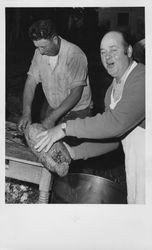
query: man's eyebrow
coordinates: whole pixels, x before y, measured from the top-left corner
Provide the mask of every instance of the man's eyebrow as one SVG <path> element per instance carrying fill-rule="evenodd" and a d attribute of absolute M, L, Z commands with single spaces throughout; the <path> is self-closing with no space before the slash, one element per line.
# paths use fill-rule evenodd
<path fill-rule="evenodd" d="M 111 45 L 113 46 L 110 46 L 110 48 L 117 48 L 119 46 L 115 45 Z"/>
<path fill-rule="evenodd" d="M 117 45 L 111 45 L 110 48 L 117 48 Z M 101 47 L 100 49 L 101 50 L 99 51 L 104 50 L 106 49 Z"/>
<path fill-rule="evenodd" d="M 45 48 L 47 46 L 40 46 L 42 45 L 36 47 L 42 48 Z"/>

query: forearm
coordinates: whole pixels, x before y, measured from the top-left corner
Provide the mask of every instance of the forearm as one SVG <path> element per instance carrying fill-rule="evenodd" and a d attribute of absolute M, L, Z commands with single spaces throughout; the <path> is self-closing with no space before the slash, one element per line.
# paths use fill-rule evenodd
<path fill-rule="evenodd" d="M 120 122 L 116 120 L 105 112 L 102 114 L 97 114 L 96 116 L 92 117 L 87 117 L 83 119 L 77 118 L 77 119 L 73 121 L 71 120 L 67 121 L 67 125 L 66 132 L 67 136 L 75 136 L 78 138 L 100 139 L 103 139 L 115 137 L 117 136 L 121 129 L 121 123 L 118 123 Z"/>
<path fill-rule="evenodd" d="M 144 119 L 145 115 L 145 106 L 144 83 L 144 79 L 139 83 L 138 78 L 132 82 L 132 86 L 131 84 L 125 92 L 124 90 L 123 96 L 116 106 L 113 110 L 109 108 L 102 114 L 98 114 L 93 117 L 88 117 L 84 119 L 77 119 L 73 121 L 67 121 L 67 127 L 66 132 L 68 136 L 75 136 L 79 138 L 101 139 L 106 138 L 116 137 L 120 137 L 132 129 L 140 123 Z"/>
<path fill-rule="evenodd" d="M 71 92 L 69 96 L 61 103 L 59 107 L 50 112 L 50 116 L 49 114 L 47 118 L 49 121 L 49 115 L 51 120 L 52 118 L 51 119 L 52 115 L 55 121 L 56 121 L 61 117 L 72 109 L 79 101 L 81 97 L 83 89 L 83 86 L 78 86 L 80 87 L 77 87 L 71 90 Z"/>
<path fill-rule="evenodd" d="M 83 143 L 78 146 L 72 148 L 74 152 L 75 156 L 74 160 L 82 159 L 86 160 L 86 159 L 99 156 L 110 152 L 116 150 L 119 146 L 119 142 L 114 142 L 112 143 Z"/>
<path fill-rule="evenodd" d="M 31 107 L 34 96 L 36 85 L 34 81 L 31 77 L 28 77 L 26 81 L 23 95 L 23 115 L 30 115 L 31 113 Z"/>

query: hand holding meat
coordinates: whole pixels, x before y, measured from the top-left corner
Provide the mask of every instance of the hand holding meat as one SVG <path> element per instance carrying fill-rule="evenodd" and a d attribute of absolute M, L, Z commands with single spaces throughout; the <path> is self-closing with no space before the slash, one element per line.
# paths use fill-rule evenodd
<path fill-rule="evenodd" d="M 29 115 L 23 115 L 20 120 L 18 125 L 18 129 L 21 133 L 22 132 L 25 130 L 26 126 L 30 125 L 31 123 L 31 116 Z"/>
<path fill-rule="evenodd" d="M 37 157 L 40 162 L 44 165 L 44 167 L 51 171 L 56 173 L 60 176 L 64 176 L 68 173 L 69 167 L 70 161 L 71 163 L 71 158 L 69 152 L 61 141 L 60 142 L 56 142 L 51 148 L 51 149 L 46 152 L 44 149 L 41 149 L 41 152 L 38 152 L 35 148 L 35 144 L 38 143 L 43 133 L 46 133 L 47 131 L 46 132 L 41 124 L 39 124 L 36 123 L 29 126 L 27 126 L 24 133 L 28 144 L 32 151 Z"/>
<path fill-rule="evenodd" d="M 61 124 L 60 124 L 58 125 L 57 126 L 52 128 L 53 129 L 46 130 L 41 133 L 37 135 L 38 142 L 35 146 L 35 150 L 36 148 L 37 152 L 39 152 L 43 150 L 45 151 L 43 152 L 48 152 L 49 150 L 55 142 L 60 140 L 61 139 L 65 137 L 64 131 L 62 129 Z M 40 139 L 41 137 L 41 141 Z"/>

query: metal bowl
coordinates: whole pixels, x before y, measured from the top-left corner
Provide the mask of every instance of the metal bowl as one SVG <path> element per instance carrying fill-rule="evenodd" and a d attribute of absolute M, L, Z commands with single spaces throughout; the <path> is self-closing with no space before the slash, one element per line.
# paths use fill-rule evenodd
<path fill-rule="evenodd" d="M 119 185 L 107 179 L 97 176 L 88 174 L 76 173 L 71 173 L 64 177 L 59 177 L 55 179 L 53 184 L 52 189 L 51 203 L 59 203 L 90 204 L 126 204 L 126 195 L 125 193 Z"/>

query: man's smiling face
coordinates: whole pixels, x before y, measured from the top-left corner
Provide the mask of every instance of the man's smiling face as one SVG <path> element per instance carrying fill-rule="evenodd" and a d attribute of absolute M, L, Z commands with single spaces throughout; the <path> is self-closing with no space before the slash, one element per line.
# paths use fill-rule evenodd
<path fill-rule="evenodd" d="M 123 38 L 121 34 L 117 32 L 108 32 L 103 38 L 101 42 L 100 49 L 101 58 L 103 65 L 107 71 L 110 75 L 118 80 L 120 79 L 127 69 L 130 63 L 130 59 L 131 55 L 127 53 L 129 52 L 127 50 L 125 53 L 125 48 Z"/>

